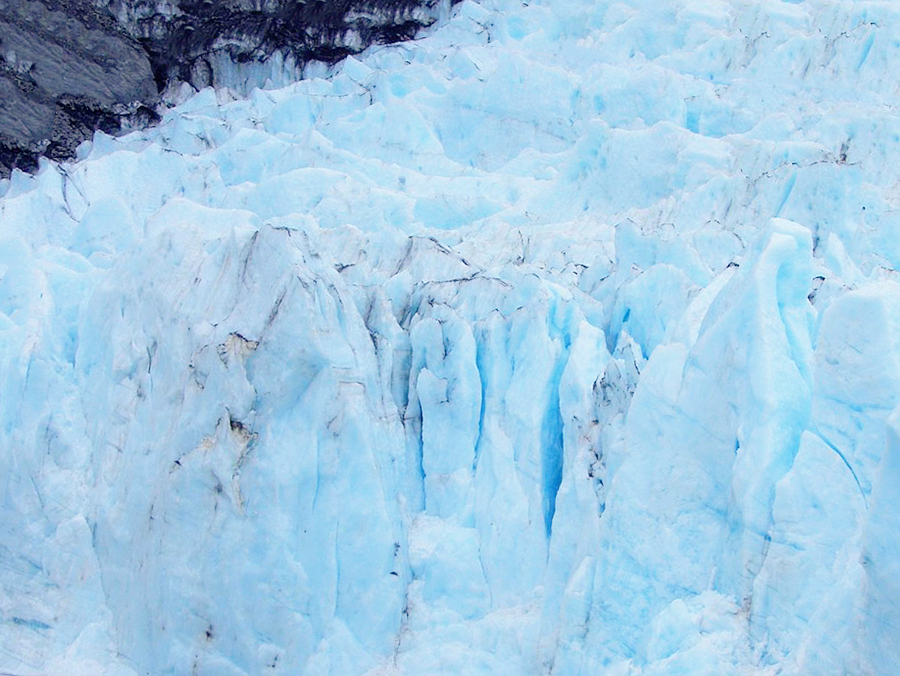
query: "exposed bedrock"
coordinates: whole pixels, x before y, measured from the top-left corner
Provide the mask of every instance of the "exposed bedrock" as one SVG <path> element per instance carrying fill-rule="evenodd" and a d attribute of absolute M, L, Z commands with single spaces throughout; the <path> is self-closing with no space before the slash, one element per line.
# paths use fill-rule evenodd
<path fill-rule="evenodd" d="M 77 146 L 99 129 L 108 133 L 152 122 L 159 93 L 173 83 L 186 82 L 197 88 L 213 85 L 240 89 L 299 76 L 304 65 L 312 61 L 333 62 L 376 43 L 389 43 L 407 39 L 436 19 L 440 0 L 159 0 L 95 0 L 0 0 L 0 178 L 8 176 L 13 168 L 33 171 L 41 154 L 56 160 L 72 157 Z"/>
<path fill-rule="evenodd" d="M 71 156 L 76 146 L 97 129 L 112 131 L 119 129 L 122 118 L 155 101 L 157 93 L 148 57 L 136 42 L 120 31 L 116 23 L 80 0 L 45 0 L 41 2 L 25 0 L 0 0 L 0 174 L 6 174 L 14 167 L 32 170 L 40 153 L 57 159 Z"/>

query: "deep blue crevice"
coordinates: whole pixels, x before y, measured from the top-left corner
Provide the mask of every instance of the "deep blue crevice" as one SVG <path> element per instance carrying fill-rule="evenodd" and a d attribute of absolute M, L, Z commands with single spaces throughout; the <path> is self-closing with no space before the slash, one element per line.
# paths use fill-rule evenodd
<path fill-rule="evenodd" d="M 867 59 L 873 45 L 875 38 L 875 32 L 873 31 L 869 36 L 863 46 L 863 49 L 855 70 L 859 71 Z"/>
<path fill-rule="evenodd" d="M 558 389 L 559 378 L 563 363 L 558 365 L 553 382 L 553 392 L 544 419 L 541 432 L 542 454 L 542 508 L 545 526 L 545 531 L 548 539 L 552 530 L 552 523 L 555 512 L 555 504 L 562 477 L 563 453 L 564 444 L 563 437 L 563 422 L 560 411 Z"/>
<path fill-rule="evenodd" d="M 415 478 L 418 484 L 417 489 L 420 495 L 420 499 L 417 508 L 420 511 L 425 511 L 427 506 L 426 492 L 425 485 L 426 473 L 424 469 L 424 450 L 423 427 L 422 412 L 420 408 L 418 417 L 407 419 L 406 424 L 413 425 L 412 433 L 415 441 L 414 465 L 415 473 Z"/>
<path fill-rule="evenodd" d="M 476 471 L 481 451 L 481 445 L 484 429 L 487 394 L 487 389 L 486 374 L 489 372 L 485 365 L 485 349 L 484 340 L 479 340 L 476 336 L 476 368 L 478 373 L 481 392 L 481 401 L 478 424 L 478 430 L 474 450 L 472 469 L 473 475 Z"/>
<path fill-rule="evenodd" d="M 556 359 L 549 383 L 549 396 L 541 428 L 541 486 L 542 508 L 546 534 L 549 540 L 556 506 L 556 499 L 562 478 L 564 447 L 564 425 L 561 413 L 559 392 L 562 375 L 566 366 L 572 339 L 570 328 L 572 316 L 570 307 L 554 302 L 550 309 L 548 327 L 552 339 L 559 342 L 561 349 Z"/>
<path fill-rule="evenodd" d="M 46 630 L 51 628 L 49 624 L 35 619 L 26 619 L 15 616 L 11 618 L 11 622 L 17 625 L 26 627 L 35 630 Z"/>
<path fill-rule="evenodd" d="M 781 200 L 775 212 L 774 216 L 777 217 L 781 216 L 782 211 L 791 195 L 797 178 L 796 172 L 792 172 L 785 185 Z"/>
<path fill-rule="evenodd" d="M 840 459 L 847 468 L 854 480 L 867 510 L 868 508 L 868 499 L 856 472 L 842 451 L 817 429 L 814 428 L 810 430 L 833 451 Z"/>

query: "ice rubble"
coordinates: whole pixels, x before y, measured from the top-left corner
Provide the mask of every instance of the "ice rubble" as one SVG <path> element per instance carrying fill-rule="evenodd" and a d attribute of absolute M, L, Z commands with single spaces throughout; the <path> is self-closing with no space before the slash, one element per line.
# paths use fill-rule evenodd
<path fill-rule="evenodd" d="M 76 164 L 45 164 L 35 178 L 15 173 L 0 202 L 0 447 L 3 454 L 0 571 L 0 671 L 18 674 L 302 674 L 313 676 L 468 674 L 895 675 L 900 669 L 900 322 L 897 87 L 899 9 L 880 2 L 474 2 L 466 0 L 423 39 L 350 58 L 332 72 L 237 101 L 208 89 L 168 112 L 159 128 L 117 139 L 98 135 Z"/>

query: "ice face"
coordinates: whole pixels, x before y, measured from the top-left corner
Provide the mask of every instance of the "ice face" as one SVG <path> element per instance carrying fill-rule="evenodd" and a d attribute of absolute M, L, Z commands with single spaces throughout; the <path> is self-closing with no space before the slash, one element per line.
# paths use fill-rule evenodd
<path fill-rule="evenodd" d="M 466 0 L 420 41 L 370 51 L 314 78 L 240 98 L 208 88 L 166 113 L 159 127 L 117 139 L 98 134 L 74 164 L 45 163 L 34 178 L 16 172 L 0 189 L 0 510 L 0 670 L 18 674 L 304 674 L 309 675 L 578 674 L 895 674 L 898 666 L 897 495 L 900 316 L 894 190 L 896 10 L 882 3 L 621 3 L 479 4 Z"/>

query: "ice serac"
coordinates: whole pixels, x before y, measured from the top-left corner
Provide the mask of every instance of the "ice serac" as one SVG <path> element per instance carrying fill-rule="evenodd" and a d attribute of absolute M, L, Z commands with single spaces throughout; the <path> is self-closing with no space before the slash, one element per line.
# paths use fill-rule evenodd
<path fill-rule="evenodd" d="M 16 171 L 0 187 L 0 669 L 21 676 L 162 674 L 352 676 L 586 676 L 833 676 L 894 676 L 898 667 L 898 412 L 900 405 L 900 289 L 894 163 L 900 137 L 892 72 L 900 14 L 886 3 L 619 2 L 479 3 L 465 0 L 413 42 L 371 49 L 278 90 L 205 89 L 164 113 L 158 126 L 115 138 L 99 132 L 70 163 L 43 162 L 33 177 Z"/>
<path fill-rule="evenodd" d="M 811 244 L 808 229 L 777 220 L 741 269 L 722 288 L 699 321 L 698 336 L 692 344 L 675 343 L 656 348 L 644 369 L 628 413 L 624 449 L 626 453 L 610 483 L 605 512 L 599 524 L 602 545 L 594 579 L 594 605 L 590 613 L 597 625 L 591 640 L 601 662 L 611 653 L 640 654 L 646 641 L 653 645 L 652 621 L 669 603 L 713 589 L 735 600 L 748 614 L 754 611 L 753 583 L 767 556 L 775 484 L 790 466 L 808 412 L 809 384 L 803 376 L 810 356 L 808 326 L 810 307 L 806 298 Z M 658 563 L 661 549 L 670 559 L 664 567 Z M 627 604 L 609 601 L 624 596 Z M 606 462 L 620 463 L 613 455 Z"/>
<path fill-rule="evenodd" d="M 394 459 L 404 449 L 399 419 L 385 416 L 378 394 L 374 351 L 362 320 L 333 270 L 319 262 L 295 232 L 256 226 L 252 214 L 211 210 L 175 200 L 147 224 L 152 233 L 134 260 L 117 267 L 90 303 L 84 327 L 111 338 L 79 349 L 75 364 L 88 375 L 85 385 L 100 404 L 87 421 L 101 450 L 92 458 L 104 484 L 96 488 L 117 510 L 96 517 L 94 547 L 104 561 L 103 582 L 108 598 L 122 601 L 114 610 L 116 635 L 130 654 L 143 655 L 152 674 L 190 668 L 223 672 L 217 644 L 227 646 L 229 673 L 262 672 L 272 659 L 302 665 L 315 660 L 335 663 L 314 673 L 348 673 L 368 665 L 358 656 L 389 652 L 399 626 L 403 562 Z M 101 349 L 137 324 L 143 328 L 125 349 Z M 141 476 L 146 489 L 135 492 L 126 477 Z M 280 535 L 274 539 L 259 523 L 270 524 Z M 154 428 L 153 440 L 136 431 Z M 184 335 L 173 335 L 172 326 L 184 327 Z M 211 647 L 197 656 L 196 644 Z M 324 627 L 335 632 L 325 642 Z"/>

